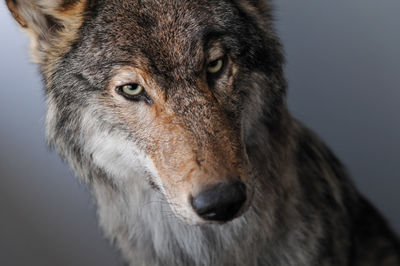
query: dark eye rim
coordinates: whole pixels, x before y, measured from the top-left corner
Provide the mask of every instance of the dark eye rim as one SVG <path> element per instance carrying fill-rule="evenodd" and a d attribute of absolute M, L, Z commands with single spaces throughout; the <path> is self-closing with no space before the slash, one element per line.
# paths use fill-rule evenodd
<path fill-rule="evenodd" d="M 228 59 L 227 55 L 224 55 L 212 61 L 207 64 L 207 68 L 208 68 L 210 64 L 216 62 L 220 60 L 222 60 L 223 65 L 222 65 L 221 69 L 217 72 L 216 73 L 212 73 L 206 72 L 207 74 L 207 78 L 210 80 L 214 80 L 216 79 L 222 75 L 226 67 Z"/>
<path fill-rule="evenodd" d="M 117 93 L 118 94 L 122 96 L 126 99 L 130 101 L 137 102 L 143 101 L 150 105 L 153 104 L 153 100 L 148 95 L 146 92 L 145 88 L 143 86 L 143 90 L 140 94 L 136 95 L 135 96 L 126 94 L 123 90 L 123 87 L 129 85 L 139 85 L 141 84 L 133 83 L 127 83 L 120 86 L 117 86 L 115 89 Z"/>

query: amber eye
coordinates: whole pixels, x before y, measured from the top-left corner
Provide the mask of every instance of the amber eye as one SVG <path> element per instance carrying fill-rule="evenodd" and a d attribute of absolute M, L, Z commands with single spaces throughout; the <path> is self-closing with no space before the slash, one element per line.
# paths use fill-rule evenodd
<path fill-rule="evenodd" d="M 220 58 L 216 60 L 209 63 L 207 67 L 207 72 L 210 74 L 214 75 L 219 74 L 222 70 L 224 66 L 225 62 L 224 58 Z"/>
<path fill-rule="evenodd" d="M 138 84 L 133 83 L 131 84 L 126 84 L 122 86 L 116 87 L 116 89 L 117 93 L 129 100 L 136 101 L 140 101 L 144 100 L 147 104 L 152 104 L 153 102 L 149 96 L 147 95 L 143 86 Z"/>
<path fill-rule="evenodd" d="M 144 90 L 143 86 L 142 86 L 138 84 L 127 84 L 120 87 L 119 88 L 120 92 L 124 95 L 128 96 L 129 97 L 134 97 L 140 95 Z"/>

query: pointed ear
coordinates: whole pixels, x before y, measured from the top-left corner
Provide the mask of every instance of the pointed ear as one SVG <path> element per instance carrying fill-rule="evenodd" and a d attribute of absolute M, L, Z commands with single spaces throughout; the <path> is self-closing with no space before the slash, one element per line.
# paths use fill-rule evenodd
<path fill-rule="evenodd" d="M 270 0 L 234 0 L 238 5 L 241 8 L 258 24 L 264 29 L 267 30 L 270 25 L 272 21 L 272 10 Z"/>
<path fill-rule="evenodd" d="M 83 20 L 83 15 L 87 0 L 6 0 L 7 6 L 18 23 L 29 32 L 32 42 L 34 58 L 39 63 L 43 61 L 50 49 L 64 41 L 62 38 L 69 39 L 74 35 L 81 24 Z"/>
<path fill-rule="evenodd" d="M 234 0 L 240 7 L 246 10 L 252 15 L 260 15 L 265 16 L 266 14 L 268 17 L 271 11 L 271 5 L 269 0 Z"/>
<path fill-rule="evenodd" d="M 250 6 L 257 9 L 262 12 L 269 11 L 270 7 L 270 0 L 233 0 L 237 3 L 241 5 Z"/>

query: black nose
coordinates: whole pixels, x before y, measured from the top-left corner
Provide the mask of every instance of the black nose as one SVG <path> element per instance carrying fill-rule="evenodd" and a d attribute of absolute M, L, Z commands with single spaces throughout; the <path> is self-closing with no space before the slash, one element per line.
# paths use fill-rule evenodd
<path fill-rule="evenodd" d="M 216 185 L 211 188 L 204 191 L 192 199 L 192 205 L 197 214 L 201 217 L 207 220 L 218 221 L 228 221 L 234 218 L 246 200 L 246 186 L 240 182 L 236 182 L 231 184 L 220 184 Z"/>

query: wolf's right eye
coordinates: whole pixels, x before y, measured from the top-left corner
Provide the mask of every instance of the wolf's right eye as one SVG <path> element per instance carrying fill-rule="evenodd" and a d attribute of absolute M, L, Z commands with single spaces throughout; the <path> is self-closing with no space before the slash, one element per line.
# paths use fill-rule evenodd
<path fill-rule="evenodd" d="M 117 87 L 116 89 L 117 93 L 129 100 L 138 101 L 145 100 L 146 102 L 151 104 L 152 102 L 150 98 L 145 92 L 144 88 L 142 85 L 131 83 L 133 84 L 126 84 L 122 86 Z"/>
<path fill-rule="evenodd" d="M 128 84 L 126 85 L 122 85 L 120 89 L 123 94 L 130 96 L 137 96 L 142 93 L 144 89 L 143 88 L 141 85 L 137 84 Z"/>

